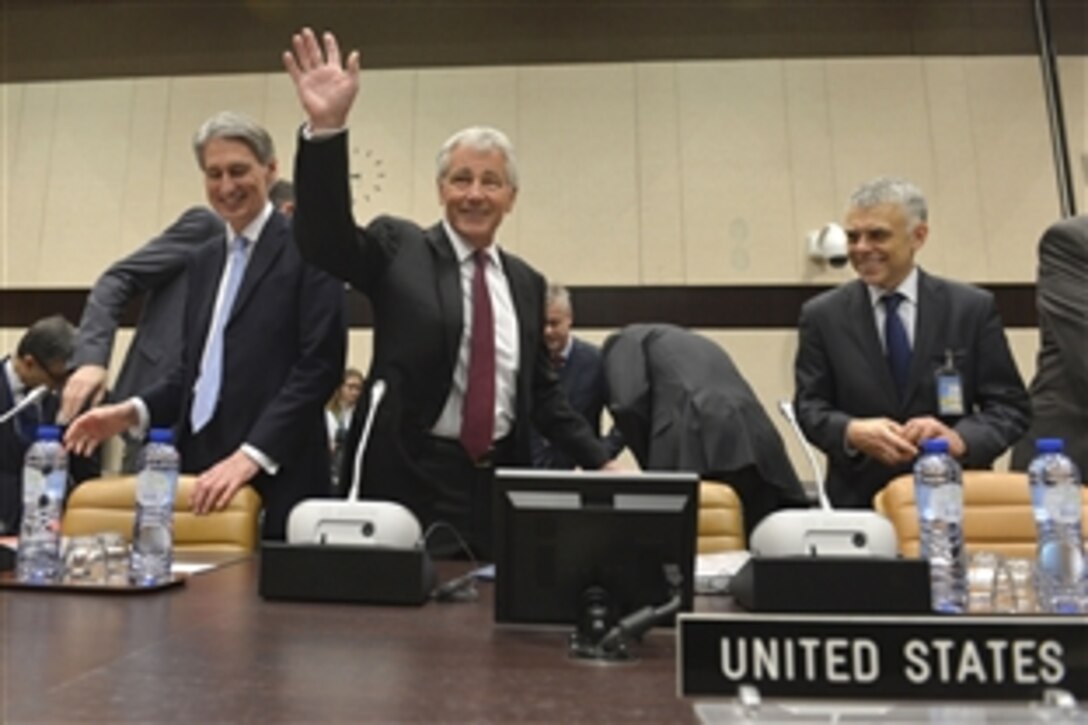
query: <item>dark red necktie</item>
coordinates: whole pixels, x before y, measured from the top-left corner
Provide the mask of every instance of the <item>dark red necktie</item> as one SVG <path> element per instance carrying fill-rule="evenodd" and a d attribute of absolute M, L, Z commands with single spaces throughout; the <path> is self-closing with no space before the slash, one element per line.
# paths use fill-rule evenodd
<path fill-rule="evenodd" d="M 495 353 L 494 326 L 491 302 L 486 280 L 486 265 L 489 259 L 484 251 L 478 249 L 474 254 L 475 269 L 472 284 L 472 318 L 470 332 L 470 350 L 467 383 L 462 412 L 461 442 L 469 456 L 474 461 L 480 459 L 491 448 L 494 428 L 495 382 Z"/>

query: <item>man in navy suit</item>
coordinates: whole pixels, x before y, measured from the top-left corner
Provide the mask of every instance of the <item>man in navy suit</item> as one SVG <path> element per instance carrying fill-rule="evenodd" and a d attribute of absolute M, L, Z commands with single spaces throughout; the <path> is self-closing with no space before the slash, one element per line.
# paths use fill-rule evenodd
<path fill-rule="evenodd" d="M 0 535 L 17 535 L 22 516 L 22 491 L 21 472 L 26 451 L 35 439 L 37 425 L 53 423 L 57 412 L 57 400 L 53 392 L 63 387 L 67 374 L 76 333 L 72 325 L 61 316 L 57 315 L 35 321 L 20 339 L 14 355 L 0 357 L 0 414 L 5 413 L 26 400 L 37 387 L 43 386 L 50 392 L 35 401 L 29 401 L 21 411 L 0 426 Z M 74 457 L 69 462 L 70 477 L 77 482 L 98 475 L 100 471 L 97 459 Z"/>
<path fill-rule="evenodd" d="M 556 371 L 562 388 L 572 408 L 582 416 L 596 434 L 600 436 L 600 418 L 609 398 L 600 350 L 594 345 L 572 335 L 573 309 L 568 289 L 558 284 L 549 284 L 546 296 L 546 316 L 544 339 L 553 367 Z M 572 469 L 576 467 L 575 461 L 556 448 L 545 438 L 534 430 L 532 438 L 532 463 L 534 467 L 552 469 Z M 614 427 L 603 440 L 610 458 L 614 458 L 625 446 L 618 428 Z"/>
<path fill-rule="evenodd" d="M 846 507 L 869 507 L 873 495 L 895 476 L 910 471 L 923 440 L 942 437 L 965 468 L 986 468 L 1025 433 L 1031 416 L 1027 393 L 1012 357 L 992 294 L 980 289 L 927 274 L 915 265 L 914 258 L 928 237 L 927 208 L 924 196 L 910 181 L 880 177 L 861 186 L 851 197 L 845 220 L 849 258 L 860 279 L 815 297 L 802 307 L 799 324 L 799 344 L 795 362 L 795 407 L 805 436 L 829 457 L 827 492 L 833 504 Z"/>
<path fill-rule="evenodd" d="M 581 417 L 570 408 L 552 370 L 543 341 L 545 279 L 523 261 L 497 247 L 496 231 L 516 201 L 518 185 L 513 149 L 505 135 L 493 128 L 473 127 L 454 134 L 438 153 L 436 183 L 445 214 L 443 221 L 427 229 L 407 220 L 381 215 L 365 227 L 357 227 L 350 206 L 346 123 L 358 86 L 358 52 L 352 52 L 343 62 L 334 35 L 325 32 L 321 44 L 309 28 L 296 35 L 284 59 L 308 118 L 296 155 L 295 239 L 307 260 L 341 277 L 368 296 L 374 312 L 373 358 L 366 378 L 370 391 L 380 379 L 388 392 L 377 411 L 361 488 L 365 497 L 393 499 L 409 506 L 426 524 L 444 521 L 463 534 L 475 555 L 485 557 L 490 553 L 491 482 L 496 464 L 530 464 L 530 430 L 533 424 L 585 468 L 599 468 L 608 462 L 608 454 Z M 436 553 L 455 553 L 446 540 Z M 367 417 L 361 408 L 356 422 Z"/>
<path fill-rule="evenodd" d="M 187 276 L 189 287 L 182 323 L 183 352 L 168 376 L 127 401 L 90 410 L 72 423 L 64 439 L 71 450 L 87 451 L 106 438 L 130 427 L 176 426 L 183 471 L 199 474 L 190 505 L 197 514 L 223 509 L 244 485 L 252 485 L 263 498 L 265 538 L 283 539 L 288 512 L 301 499 L 325 494 L 329 485 L 329 460 L 322 406 L 340 379 L 346 343 L 342 288 L 334 278 L 305 264 L 292 241 L 290 222 L 269 202 L 268 191 L 276 176 L 276 161 L 270 135 L 253 120 L 226 111 L 210 118 L 195 135 L 194 148 L 210 205 L 226 223 L 191 258 Z"/>

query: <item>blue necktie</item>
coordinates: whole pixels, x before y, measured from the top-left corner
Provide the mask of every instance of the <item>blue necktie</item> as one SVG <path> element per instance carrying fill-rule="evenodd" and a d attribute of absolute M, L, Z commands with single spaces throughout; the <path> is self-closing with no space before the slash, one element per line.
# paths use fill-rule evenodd
<path fill-rule="evenodd" d="M 885 341 L 887 358 L 900 400 L 904 397 L 909 375 L 912 354 L 908 335 L 902 320 L 897 311 L 900 304 L 905 298 L 901 293 L 896 292 L 884 295 L 881 300 L 885 307 Z"/>
<path fill-rule="evenodd" d="M 230 256 L 228 260 L 227 279 L 223 291 L 221 303 L 213 319 L 206 342 L 199 375 L 194 387 L 194 395 L 190 418 L 192 433 L 197 433 L 211 420 L 217 404 L 222 380 L 224 329 L 231 312 L 246 267 L 248 239 L 239 235 L 231 244 Z"/>

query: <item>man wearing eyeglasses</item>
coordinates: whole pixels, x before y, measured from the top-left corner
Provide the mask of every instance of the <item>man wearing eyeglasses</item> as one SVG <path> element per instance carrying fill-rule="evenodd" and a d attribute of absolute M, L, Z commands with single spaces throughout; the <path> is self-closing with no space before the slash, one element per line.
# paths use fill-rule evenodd
<path fill-rule="evenodd" d="M 0 425 L 0 536 L 17 534 L 22 513 L 21 469 L 26 450 L 35 441 L 37 425 L 55 422 L 58 402 L 54 393 L 62 389 L 66 380 L 76 332 L 74 327 L 63 317 L 56 315 L 36 321 L 20 339 L 15 354 L 0 358 L 0 415 L 29 399 L 29 403 L 21 411 Z M 72 460 L 71 476 L 78 481 L 98 475 L 100 469 L 96 459 L 80 458 Z M 39 386 L 46 388 L 46 395 L 33 394 Z"/>

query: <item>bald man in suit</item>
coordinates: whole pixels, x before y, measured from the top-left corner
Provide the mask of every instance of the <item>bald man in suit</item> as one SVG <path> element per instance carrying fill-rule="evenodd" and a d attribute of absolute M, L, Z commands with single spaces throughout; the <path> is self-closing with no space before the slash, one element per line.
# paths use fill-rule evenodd
<path fill-rule="evenodd" d="M 899 179 L 879 178 L 862 185 L 852 196 L 845 222 L 850 260 L 859 278 L 809 300 L 801 310 L 795 370 L 795 408 L 805 436 L 828 456 L 827 493 L 833 504 L 844 507 L 870 507 L 873 495 L 895 476 L 910 471 L 923 439 L 947 439 L 951 453 L 967 468 L 986 468 L 1025 433 L 1030 419 L 1029 399 L 1009 348 L 993 296 L 983 290 L 930 275 L 915 265 L 914 256 L 926 241 L 928 232 L 926 199 L 912 183 Z"/>
<path fill-rule="evenodd" d="M 1065 451 L 1077 463 L 1083 478 L 1088 477 L 1088 215 L 1059 221 L 1046 230 L 1038 245 L 1037 307 L 1040 336 L 1036 373 L 1030 387 L 1033 415 L 1032 425 L 1028 433 L 1014 448 L 1012 466 L 1018 470 L 1025 470 L 1034 454 L 1034 443 L 1037 438 L 1062 438 L 1065 442 Z"/>

